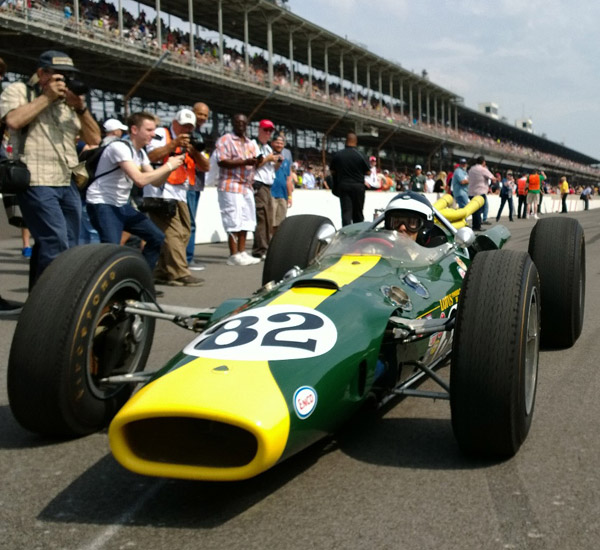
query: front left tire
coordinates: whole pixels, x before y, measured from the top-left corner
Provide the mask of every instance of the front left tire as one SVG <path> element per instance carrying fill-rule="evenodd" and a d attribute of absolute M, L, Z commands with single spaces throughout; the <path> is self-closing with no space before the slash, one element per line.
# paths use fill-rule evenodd
<path fill-rule="evenodd" d="M 151 271 L 141 254 L 126 247 L 108 244 L 78 246 L 61 254 L 42 274 L 25 305 L 16 328 L 10 352 L 8 368 L 8 393 L 11 410 L 19 423 L 28 430 L 48 436 L 77 437 L 100 430 L 106 426 L 132 393 L 132 385 L 103 382 L 108 375 L 133 373 L 144 368 L 151 347 L 154 331 L 154 319 L 125 313 L 123 308 L 126 300 L 153 301 L 154 291 Z"/>

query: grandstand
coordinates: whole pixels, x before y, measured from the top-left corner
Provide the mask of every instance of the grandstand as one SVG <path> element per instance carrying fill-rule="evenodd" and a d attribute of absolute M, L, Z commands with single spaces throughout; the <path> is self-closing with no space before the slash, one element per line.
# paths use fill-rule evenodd
<path fill-rule="evenodd" d="M 60 48 L 72 54 L 85 82 L 94 90 L 92 104 L 95 115 L 101 119 L 144 107 L 162 114 L 167 121 L 177 108 L 201 100 L 209 104 L 215 114 L 211 130 L 215 137 L 223 132 L 232 113 L 245 112 L 255 119 L 270 118 L 289 133 L 297 156 L 319 157 L 340 147 L 342 137 L 350 129 L 357 131 L 367 152 L 379 155 L 390 168 L 419 162 L 435 169 L 448 168 L 460 156 L 471 158 L 483 153 L 499 169 L 529 170 L 542 164 L 552 180 L 566 173 L 573 182 L 600 181 L 596 159 L 484 115 L 463 105 L 462 98 L 425 77 L 404 69 L 398 62 L 387 60 L 267 0 L 161 0 L 132 3 L 84 0 L 72 3 L 58 0 L 28 4 L 22 0 L 6 0 L 0 8 L 0 55 L 7 61 L 10 70 L 26 75 L 32 73 L 41 50 Z M 156 25 L 154 12 L 160 11 L 162 24 Z M 136 91 L 129 105 L 123 100 Z"/>

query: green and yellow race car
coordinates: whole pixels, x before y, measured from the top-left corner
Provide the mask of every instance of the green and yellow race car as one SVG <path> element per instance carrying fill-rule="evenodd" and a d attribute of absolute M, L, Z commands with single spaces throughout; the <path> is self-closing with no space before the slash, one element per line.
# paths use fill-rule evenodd
<path fill-rule="evenodd" d="M 466 217 L 483 204 L 481 196 L 457 211 L 449 196 L 432 205 L 421 195 L 409 192 L 397 195 L 376 221 L 350 225 L 337 231 L 329 219 L 311 214 L 288 217 L 274 236 L 263 268 L 263 286 L 249 298 L 228 300 L 216 308 L 189 308 L 156 303 L 151 272 L 139 252 L 109 244 L 77 247 L 62 254 L 41 276 L 24 308 L 15 332 L 8 367 L 8 393 L 12 412 L 23 428 L 46 435 L 75 438 L 107 427 L 113 456 L 126 468 L 145 475 L 204 480 L 238 480 L 255 476 L 335 431 L 365 405 L 387 406 L 401 395 L 449 400 L 454 434 L 461 450 L 468 455 L 500 458 L 513 456 L 527 437 L 534 410 L 540 345 L 550 347 L 572 346 L 582 331 L 585 296 L 585 244 L 582 226 L 572 218 L 549 218 L 538 221 L 531 233 L 528 253 L 501 249 L 511 235 L 501 224 L 479 234 L 464 225 Z M 143 372 L 153 339 L 155 319 L 167 319 L 195 333 L 194 339 L 156 372 Z M 43 337 L 44 353 L 31 354 L 31 342 Z M 56 317 L 56 304 L 66 304 L 71 315 Z M 449 365 L 449 378 L 439 371 Z"/>

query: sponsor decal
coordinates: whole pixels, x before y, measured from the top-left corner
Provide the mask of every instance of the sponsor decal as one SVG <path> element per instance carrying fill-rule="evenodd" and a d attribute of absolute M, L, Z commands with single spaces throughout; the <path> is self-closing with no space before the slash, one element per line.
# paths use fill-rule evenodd
<path fill-rule="evenodd" d="M 458 269 L 458 273 L 463 280 L 466 275 L 466 271 L 459 267 Z"/>
<path fill-rule="evenodd" d="M 453 292 L 447 295 L 440 300 L 440 309 L 443 311 L 449 308 L 458 303 L 458 299 L 460 291 L 460 289 L 458 289 Z"/>
<path fill-rule="evenodd" d="M 317 310 L 299 305 L 271 305 L 244 311 L 221 321 L 208 329 L 184 348 L 184 353 L 193 356 L 227 360 L 262 361 L 304 359 L 319 356 L 331 350 L 337 341 L 337 330 L 332 320 Z"/>
<path fill-rule="evenodd" d="M 468 268 L 467 267 L 463 260 L 459 257 L 457 255 L 456 260 L 456 262 L 461 269 L 466 272 Z M 460 270 L 459 271 L 460 273 Z"/>
<path fill-rule="evenodd" d="M 309 417 L 315 409 L 317 404 L 317 393 L 311 386 L 302 386 L 295 391 L 293 399 L 294 408 L 297 415 L 300 419 L 305 419 Z"/>

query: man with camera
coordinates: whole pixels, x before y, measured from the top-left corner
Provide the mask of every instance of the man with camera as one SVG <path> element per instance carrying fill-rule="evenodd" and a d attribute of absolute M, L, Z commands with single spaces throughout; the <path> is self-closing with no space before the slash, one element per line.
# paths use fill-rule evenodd
<path fill-rule="evenodd" d="M 256 213 L 256 226 L 253 243 L 252 256 L 261 259 L 265 259 L 267 250 L 273 231 L 274 202 L 271 193 L 271 188 L 275 178 L 275 174 L 282 164 L 283 158 L 282 152 L 274 153 L 269 143 L 275 128 L 272 121 L 264 119 L 259 122 L 258 136 L 256 142 L 259 152 L 253 184 Z"/>
<path fill-rule="evenodd" d="M 53 259 L 63 251 L 78 243 L 81 214 L 81 201 L 78 189 L 71 180 L 72 171 L 79 163 L 75 145 L 78 134 L 87 145 L 99 145 L 101 138 L 100 129 L 85 104 L 86 86 L 72 77 L 77 70 L 71 58 L 63 52 L 50 50 L 41 54 L 36 72 L 27 82 L 16 82 L 7 87 L 0 97 L 0 115 L 10 132 L 9 142 L 13 151 L 26 165 L 30 173 L 30 187 L 18 195 L 19 204 L 26 224 L 35 240 L 30 267 L 30 288 Z"/>
<path fill-rule="evenodd" d="M 164 235 L 150 219 L 131 205 L 129 199 L 133 184 L 141 189 L 149 186 L 160 187 L 171 173 L 184 163 L 184 155 L 173 156 L 163 165 L 154 170 L 144 149 L 155 136 L 156 122 L 153 114 L 142 111 L 131 115 L 128 120 L 129 140 L 113 140 L 101 154 L 96 171 L 99 176 L 91 183 L 86 194 L 86 205 L 92 224 L 100 236 L 101 242 L 120 244 L 123 230 L 146 241 L 142 253 L 152 270 L 156 266 L 164 239 Z"/>
<path fill-rule="evenodd" d="M 201 286 L 203 279 L 192 276 L 188 266 L 186 251 L 191 232 L 191 219 L 187 201 L 187 191 L 195 184 L 196 168 L 206 171 L 209 166 L 208 159 L 200 153 L 204 144 L 193 134 L 197 118 L 191 109 L 182 109 L 177 112 L 169 128 L 157 128 L 156 137 L 147 148 L 150 161 L 158 165 L 167 164 L 172 156 L 185 154 L 183 164 L 171 173 L 164 184 L 160 187 L 148 186 L 144 187 L 144 205 L 151 219 L 165 235 L 165 239 L 154 275 L 157 284 L 166 284 L 172 286 Z"/>

